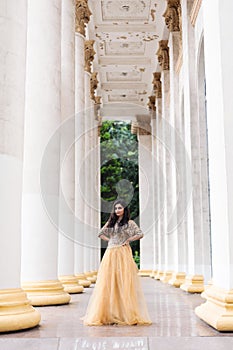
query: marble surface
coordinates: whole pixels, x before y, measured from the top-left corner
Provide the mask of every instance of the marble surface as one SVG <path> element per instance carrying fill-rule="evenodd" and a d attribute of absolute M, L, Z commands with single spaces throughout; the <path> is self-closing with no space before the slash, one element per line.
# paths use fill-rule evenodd
<path fill-rule="evenodd" d="M 150 350 L 155 349 L 172 350 L 180 348 L 190 350 L 202 349 L 221 350 L 229 350 L 233 349 L 233 333 L 220 333 L 202 321 L 195 315 L 194 310 L 196 306 L 201 304 L 203 300 L 199 294 L 190 294 L 178 289 L 150 278 L 141 277 L 141 279 L 150 315 L 154 324 L 150 326 L 110 326 L 92 327 L 84 326 L 80 318 L 84 315 L 88 301 L 94 287 L 86 288 L 83 294 L 72 295 L 72 300 L 70 304 L 61 306 L 51 306 L 38 308 L 41 314 L 42 318 L 40 325 L 30 330 L 3 334 L 0 337 L 0 350 L 41 350 L 79 350 L 83 349 L 94 350 L 128 349 L 141 350 Z"/>

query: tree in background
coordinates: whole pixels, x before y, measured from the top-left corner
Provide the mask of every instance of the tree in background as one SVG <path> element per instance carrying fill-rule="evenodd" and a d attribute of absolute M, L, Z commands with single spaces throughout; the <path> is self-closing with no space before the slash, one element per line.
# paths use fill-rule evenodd
<path fill-rule="evenodd" d="M 139 214 L 139 196 L 138 173 L 138 143 L 136 135 L 131 133 L 131 124 L 127 122 L 109 121 L 102 122 L 101 133 L 101 198 L 106 201 L 112 202 L 118 198 L 124 199 L 129 203 L 129 207 L 132 219 L 133 219 L 139 224 L 138 220 Z M 109 217 L 109 213 L 101 212 L 101 225 L 103 226 Z M 139 241 L 131 242 L 131 246 L 134 254 L 135 251 L 139 251 Z"/>

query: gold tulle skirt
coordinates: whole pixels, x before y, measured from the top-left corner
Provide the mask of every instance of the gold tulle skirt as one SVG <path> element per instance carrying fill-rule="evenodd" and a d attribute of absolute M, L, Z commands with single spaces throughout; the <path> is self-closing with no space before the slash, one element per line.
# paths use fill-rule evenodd
<path fill-rule="evenodd" d="M 84 320 L 84 325 L 95 326 L 114 324 L 127 325 L 134 325 L 138 324 L 149 325 L 151 322 L 148 312 L 141 285 L 137 267 L 133 259 L 131 249 L 129 245 L 113 247 L 106 250 L 99 269 L 96 284 L 92 295 L 91 295 Z"/>

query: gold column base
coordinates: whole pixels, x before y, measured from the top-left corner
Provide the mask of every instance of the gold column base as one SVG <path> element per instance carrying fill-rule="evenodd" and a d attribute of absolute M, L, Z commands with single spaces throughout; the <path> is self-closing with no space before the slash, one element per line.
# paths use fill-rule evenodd
<path fill-rule="evenodd" d="M 0 290 L 0 332 L 7 332 L 21 330 L 31 328 L 37 326 L 39 323 L 41 318 L 40 313 L 31 306 L 30 302 L 27 298 L 26 293 L 22 289 L 19 288 L 15 289 L 8 289 Z"/>
<path fill-rule="evenodd" d="M 78 278 L 73 275 L 68 275 L 70 276 L 65 275 L 67 276 L 61 276 L 59 277 L 59 281 L 61 282 L 63 286 L 65 291 L 70 294 L 74 294 L 81 293 L 84 291 L 84 287 L 81 285 L 79 285 L 79 283 Z"/>
<path fill-rule="evenodd" d="M 91 281 L 88 281 L 86 278 L 85 274 L 75 274 L 75 277 L 79 278 L 78 279 L 79 285 L 84 286 L 82 287 L 86 288 L 90 287 L 91 283 Z"/>
<path fill-rule="evenodd" d="M 182 272 L 177 272 L 179 273 L 174 272 L 176 273 L 173 273 L 172 277 L 169 281 L 168 283 L 173 286 L 177 288 L 181 286 L 181 285 L 185 283 L 185 281 L 186 273 Z"/>
<path fill-rule="evenodd" d="M 160 279 L 160 281 L 164 283 L 168 283 L 171 278 L 172 278 L 173 272 L 174 271 L 165 271 L 163 275 Z"/>
<path fill-rule="evenodd" d="M 65 292 L 63 287 L 60 281 L 58 280 L 49 280 L 47 281 L 28 282 L 22 284 L 22 287 L 27 294 L 27 295 L 31 302 L 33 306 L 58 305 L 65 304 L 69 303 L 71 298 L 69 294 Z"/>
<path fill-rule="evenodd" d="M 181 285 L 180 288 L 185 291 L 191 293 L 202 293 L 204 290 L 204 277 L 201 275 L 195 275 L 191 276 L 187 276 L 185 280 L 184 284 Z"/>
<path fill-rule="evenodd" d="M 154 279 L 159 280 L 160 280 L 163 275 L 164 275 L 164 271 L 160 270 L 158 270 L 156 276 L 155 274 Z"/>
<path fill-rule="evenodd" d="M 233 289 L 229 290 L 222 289 L 215 286 L 211 286 L 202 293 L 202 297 L 206 299 L 207 301 L 194 309 L 197 316 L 210 325 L 219 331 L 233 331 Z"/>
<path fill-rule="evenodd" d="M 96 283 L 97 277 L 95 273 L 90 271 L 84 273 L 86 277 L 87 280 L 94 284 Z"/>
<path fill-rule="evenodd" d="M 154 278 L 157 274 L 157 270 L 152 270 L 151 274 L 150 275 L 151 278 Z"/>
<path fill-rule="evenodd" d="M 150 277 L 150 276 L 152 272 L 152 270 L 139 270 L 138 275 L 142 277 Z"/>

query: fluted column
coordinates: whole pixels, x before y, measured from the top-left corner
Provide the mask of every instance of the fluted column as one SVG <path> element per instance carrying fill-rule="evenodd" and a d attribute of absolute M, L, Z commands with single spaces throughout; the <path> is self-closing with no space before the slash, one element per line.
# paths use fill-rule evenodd
<path fill-rule="evenodd" d="M 181 123 L 181 118 L 179 108 L 179 76 L 176 72 L 176 66 L 179 54 L 180 42 L 180 32 L 178 31 L 171 31 L 169 38 L 169 42 L 170 84 L 170 119 L 169 119 L 171 130 L 171 144 L 172 156 L 174 156 L 176 169 L 171 168 L 171 174 L 170 174 L 172 186 L 172 202 L 174 211 L 173 216 L 173 221 L 171 221 L 174 231 L 173 233 L 174 237 L 174 245 L 175 249 L 174 254 L 174 271 L 172 279 L 168 283 L 178 288 L 185 281 L 185 271 L 187 270 L 186 261 L 186 232 L 184 229 L 183 221 L 185 212 L 181 210 L 181 204 L 184 200 L 183 184 L 182 163 L 179 158 L 179 152 L 185 152 L 182 148 L 183 144 L 179 134 L 177 136 L 177 124 Z"/>
<path fill-rule="evenodd" d="M 187 221 L 188 227 L 188 274 L 184 284 L 180 286 L 184 290 L 190 292 L 202 292 L 204 289 L 204 277 L 208 282 L 211 276 L 210 263 L 210 237 L 208 231 L 203 231 L 202 216 L 203 209 L 202 204 L 201 171 L 200 146 L 200 139 L 199 120 L 197 104 L 196 72 L 195 51 L 195 33 L 190 21 L 190 13 L 193 3 L 188 0 L 182 2 L 183 47 L 183 65 L 184 87 L 184 117 L 186 140 L 185 146 L 191 161 L 191 175 L 186 173 L 187 180 L 186 181 L 187 190 L 190 194 L 189 198 L 191 203 L 188 207 Z"/>
<path fill-rule="evenodd" d="M 62 123 L 61 130 L 61 151 L 60 155 L 61 179 L 59 205 L 59 228 L 58 271 L 59 279 L 63 285 L 66 292 L 73 293 L 78 293 L 83 291 L 84 287 L 78 284 L 78 279 L 74 274 L 74 235 L 75 223 L 74 218 L 75 178 L 75 147 L 74 143 L 75 139 L 75 64 L 75 9 L 73 0 L 64 0 L 62 3 L 61 41 L 61 119 Z"/>
<path fill-rule="evenodd" d="M 206 299 L 205 303 L 195 309 L 196 314 L 213 327 L 220 331 L 233 331 L 233 309 L 232 305 L 233 285 L 233 272 L 232 268 L 233 254 L 233 245 L 232 238 L 233 224 L 232 220 L 233 214 L 233 184 L 232 180 L 233 172 L 232 154 L 233 144 L 232 134 L 233 122 L 232 118 L 233 102 L 232 98 L 233 70 L 233 63 L 230 57 L 228 35 L 230 38 L 233 34 L 233 24 L 231 18 L 233 7 L 233 2 L 215 0 L 213 1 L 207 0 L 203 2 L 204 18 L 204 34 L 206 82 L 207 106 L 208 141 L 209 151 L 209 166 L 211 225 L 212 255 L 213 281 L 213 286 L 205 290 L 202 296 Z"/>
<path fill-rule="evenodd" d="M 151 190 L 153 188 L 152 167 L 152 148 L 151 131 L 150 120 L 143 122 L 138 121 L 138 130 L 139 152 L 139 177 L 140 195 L 139 199 L 140 203 L 140 227 L 144 233 L 144 237 L 140 242 L 140 271 L 141 275 L 150 275 L 153 269 L 154 252 L 153 248 L 154 230 L 154 224 L 155 224 L 153 212 L 153 194 Z M 148 114 L 147 119 L 150 119 Z"/>
<path fill-rule="evenodd" d="M 0 229 L 1 233 L 0 238 L 0 245 L 1 249 L 0 260 L 0 332 L 6 332 L 30 328 L 36 326 L 40 321 L 40 314 L 31 305 L 20 285 L 21 241 L 21 209 L 22 187 L 23 147 L 24 114 L 25 108 L 25 78 L 26 56 L 26 47 L 27 1 L 23 1 L 19 4 L 17 1 L 13 1 L 11 6 L 2 7 L 0 18 L 1 23 L 0 46 L 0 54 L 1 58 L 0 69 L 1 73 L 0 82 L 1 97 L 0 98 L 0 166 L 1 170 L 0 175 L 0 204 L 1 212 Z"/>
<path fill-rule="evenodd" d="M 90 12 L 87 4 L 78 0 L 76 2 L 76 9 L 75 26 L 76 30 L 75 37 L 75 141 L 75 216 L 75 273 L 79 280 L 79 283 L 86 287 L 90 286 L 91 282 L 87 280 L 84 274 L 84 242 L 85 216 L 84 218 L 85 209 L 84 186 L 85 176 L 84 171 L 85 149 L 85 89 L 84 78 L 85 56 L 85 26 L 90 17 Z"/>
<path fill-rule="evenodd" d="M 27 292 L 34 305 L 42 305 L 61 304 L 70 302 L 70 296 L 64 290 L 62 285 L 58 279 L 58 232 L 59 180 L 60 137 L 55 132 L 61 121 L 61 97 L 60 93 L 61 81 L 61 2 L 57 0 L 48 1 L 44 0 L 40 1 L 33 0 L 28 3 L 28 28 L 26 86 L 25 135 L 23 186 L 23 199 L 22 222 L 23 235 L 22 242 L 22 273 L 23 287 Z"/>
<path fill-rule="evenodd" d="M 175 247 L 174 231 L 170 222 L 172 214 L 173 204 L 173 193 L 172 160 L 171 156 L 173 152 L 171 139 L 170 108 L 169 93 L 170 95 L 170 84 L 169 61 L 169 49 L 167 40 L 161 40 L 159 43 L 159 48 L 157 52 L 158 60 L 162 70 L 161 74 L 162 90 L 162 103 L 163 131 L 162 135 L 165 149 L 164 150 L 164 163 L 165 185 L 165 191 L 166 195 L 164 212 L 165 228 L 164 235 L 165 233 L 165 269 L 163 277 L 161 277 L 161 281 L 168 282 L 171 278 L 174 267 Z"/>

